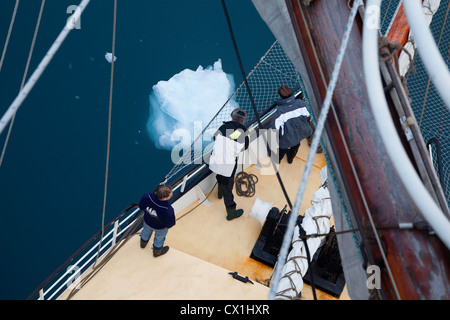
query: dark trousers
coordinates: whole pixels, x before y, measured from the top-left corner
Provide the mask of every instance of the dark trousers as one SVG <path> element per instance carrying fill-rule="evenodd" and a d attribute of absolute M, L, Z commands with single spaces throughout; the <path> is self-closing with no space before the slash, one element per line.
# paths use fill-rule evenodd
<path fill-rule="evenodd" d="M 288 162 L 290 162 L 291 163 L 295 157 L 299 149 L 300 145 L 300 143 L 298 143 L 298 144 L 294 146 L 287 149 L 279 149 L 279 159 L 280 163 L 281 161 L 286 153 L 287 155 Z"/>
<path fill-rule="evenodd" d="M 233 191 L 234 183 L 234 174 L 230 177 L 225 177 L 221 175 L 217 175 L 216 177 L 218 184 L 219 188 L 221 188 L 225 205 L 227 208 L 236 207 L 236 203 L 234 201 Z"/>
<path fill-rule="evenodd" d="M 233 189 L 234 185 L 234 181 L 235 173 L 237 168 L 237 164 L 236 164 L 232 173 L 230 177 L 226 177 L 218 174 L 216 175 L 216 179 L 218 183 L 218 187 L 221 188 L 224 201 L 224 203 L 227 208 L 236 207 L 236 203 L 234 201 Z"/>

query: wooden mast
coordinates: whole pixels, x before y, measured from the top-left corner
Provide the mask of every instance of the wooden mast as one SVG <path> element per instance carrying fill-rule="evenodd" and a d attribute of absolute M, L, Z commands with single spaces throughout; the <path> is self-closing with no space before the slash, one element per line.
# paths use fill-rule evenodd
<path fill-rule="evenodd" d="M 362 20 L 358 16 L 351 33 L 347 50 L 333 97 L 333 105 L 326 122 L 326 130 L 330 144 L 327 152 L 333 154 L 336 161 L 334 170 L 339 171 L 341 175 L 341 192 L 346 194 L 350 202 L 349 212 L 355 216 L 363 241 L 362 245 L 369 263 L 377 265 L 383 270 L 381 296 L 387 299 L 397 299 L 394 286 L 398 289 L 401 299 L 450 299 L 450 253 L 437 237 L 424 230 L 404 230 L 397 227 L 399 223 L 408 222 L 419 224 L 425 221 L 412 201 L 399 179 L 382 143 L 371 113 L 364 79 L 362 57 Z M 314 95 L 320 106 L 323 101 L 350 11 L 346 0 L 316 0 L 307 5 L 303 1 L 293 0 L 286 0 L 287 5 L 313 90 L 307 95 Z M 377 234 L 383 245 L 382 249 L 377 246 L 369 217 L 372 218 L 377 228 Z M 384 251 L 393 276 L 393 282 L 387 274 L 380 250 Z M 317 117 L 321 110 L 313 110 Z M 394 121 L 398 121 L 398 116 L 394 116 Z"/>
<path fill-rule="evenodd" d="M 410 29 L 404 8 L 404 4 L 402 2 L 391 27 L 388 33 L 387 38 L 393 42 L 397 42 L 403 46 L 405 45 L 408 39 Z M 400 51 L 396 54 L 400 55 Z"/>

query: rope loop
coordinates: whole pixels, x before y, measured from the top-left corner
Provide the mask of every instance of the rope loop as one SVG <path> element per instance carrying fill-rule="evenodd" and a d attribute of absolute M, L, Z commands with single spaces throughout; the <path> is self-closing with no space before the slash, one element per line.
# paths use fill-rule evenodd
<path fill-rule="evenodd" d="M 236 192 L 238 196 L 253 197 L 255 194 L 256 190 L 255 186 L 258 181 L 258 177 L 257 176 L 253 174 L 249 174 L 243 171 L 242 171 L 237 174 L 236 174 L 235 178 Z"/>

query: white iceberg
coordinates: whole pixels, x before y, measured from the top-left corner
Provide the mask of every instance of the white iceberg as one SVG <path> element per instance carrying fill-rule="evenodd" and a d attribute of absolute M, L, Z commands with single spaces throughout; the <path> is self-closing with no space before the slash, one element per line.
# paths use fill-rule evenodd
<path fill-rule="evenodd" d="M 200 66 L 195 71 L 186 69 L 175 75 L 167 81 L 160 81 L 154 86 L 150 96 L 150 115 L 147 124 L 147 131 L 156 148 L 170 150 L 182 140 L 182 143 L 190 145 L 197 136 L 223 106 L 235 89 L 233 76 L 225 73 L 222 68 L 222 63 L 220 59 L 206 69 Z M 230 108 L 236 106 L 236 102 L 230 101 Z"/>

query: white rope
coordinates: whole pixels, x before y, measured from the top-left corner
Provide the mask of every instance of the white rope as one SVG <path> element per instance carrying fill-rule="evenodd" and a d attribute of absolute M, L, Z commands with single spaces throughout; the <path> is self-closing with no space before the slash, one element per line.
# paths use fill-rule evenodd
<path fill-rule="evenodd" d="M 2 133 L 6 126 L 22 104 L 27 97 L 30 92 L 39 79 L 54 56 L 70 32 L 72 28 L 71 28 L 80 17 L 85 8 L 89 4 L 90 0 L 83 0 L 78 7 L 79 10 L 76 10 L 74 14 L 71 16 L 61 32 L 49 50 L 36 69 L 3 116 L 0 120 L 0 134 Z"/>
<path fill-rule="evenodd" d="M 45 0 L 42 0 L 41 6 L 37 21 L 33 38 L 29 53 L 28 58 L 23 76 L 19 92 L 23 89 L 28 72 L 29 67 L 34 50 L 35 44 L 39 29 L 45 3 Z M 11 133 L 12 129 L 15 119 L 16 113 L 14 113 L 14 114 L 11 121 L 5 141 L 0 158 L 0 168 L 2 165 L 4 157 Z"/>
<path fill-rule="evenodd" d="M 355 0 L 349 16 L 348 21 L 333 71 L 320 114 L 314 134 L 309 153 L 296 199 L 288 224 L 280 251 L 277 263 L 277 266 L 269 293 L 269 299 L 274 299 L 275 297 L 281 276 L 281 274 L 291 242 L 298 214 L 305 190 L 307 182 L 311 169 L 324 127 L 324 124 L 331 105 L 332 96 L 334 91 L 340 70 L 350 34 L 357 11 L 360 4 L 361 0 Z"/>
<path fill-rule="evenodd" d="M 16 0 L 16 1 L 10 24 L 5 43 L 0 61 L 0 73 L 2 68 L 2 67 L 5 57 L 9 42 L 12 31 L 14 24 L 17 11 L 20 0 Z"/>

